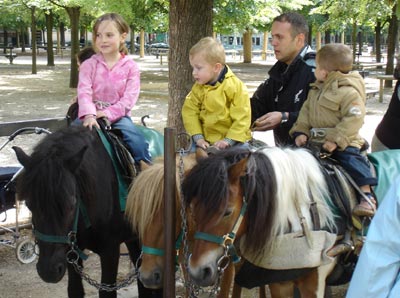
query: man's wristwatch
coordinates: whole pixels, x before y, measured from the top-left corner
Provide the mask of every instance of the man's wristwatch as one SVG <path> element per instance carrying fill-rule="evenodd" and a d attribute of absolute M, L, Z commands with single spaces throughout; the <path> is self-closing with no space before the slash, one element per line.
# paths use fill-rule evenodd
<path fill-rule="evenodd" d="M 286 113 L 287 112 L 281 112 L 282 117 L 281 120 L 281 124 L 284 123 L 286 123 L 288 121 L 288 117 Z"/>

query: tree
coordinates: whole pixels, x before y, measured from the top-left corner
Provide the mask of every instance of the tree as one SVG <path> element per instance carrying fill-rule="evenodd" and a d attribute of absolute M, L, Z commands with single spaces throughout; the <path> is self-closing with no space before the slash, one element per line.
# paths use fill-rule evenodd
<path fill-rule="evenodd" d="M 170 98 L 168 110 L 168 126 L 176 128 L 179 133 L 184 131 L 181 114 L 182 107 L 185 97 L 189 92 L 193 84 L 192 75 L 192 71 L 189 62 L 189 50 L 197 41 L 206 36 L 212 36 L 212 30 L 213 0 L 170 0 L 169 25 L 170 46 L 169 57 L 169 92 Z M 191 30 L 188 28 L 196 28 Z"/>

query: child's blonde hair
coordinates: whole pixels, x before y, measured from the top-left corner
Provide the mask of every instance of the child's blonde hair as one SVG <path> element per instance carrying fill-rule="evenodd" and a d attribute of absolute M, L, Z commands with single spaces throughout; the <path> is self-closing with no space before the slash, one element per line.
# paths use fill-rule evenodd
<path fill-rule="evenodd" d="M 98 28 L 101 22 L 106 21 L 110 21 L 114 22 L 115 25 L 120 34 L 124 34 L 124 33 L 128 34 L 130 30 L 129 26 L 126 22 L 119 14 L 115 13 L 106 13 L 99 17 L 96 21 L 93 27 L 93 42 L 95 45 L 97 36 Z M 121 42 L 119 50 L 125 54 L 128 54 L 128 50 L 124 42 Z"/>
<path fill-rule="evenodd" d="M 347 73 L 352 70 L 353 62 L 353 58 L 351 50 L 348 46 L 338 43 L 331 43 L 333 44 L 328 44 L 323 47 L 317 52 L 316 57 L 317 62 L 321 68 L 330 72 L 333 71 L 339 71 L 343 73 Z"/>
<path fill-rule="evenodd" d="M 224 65 L 225 63 L 225 50 L 220 41 L 211 37 L 204 37 L 199 41 L 190 49 L 189 56 L 192 56 L 197 54 L 202 53 L 204 58 L 207 62 L 212 64 L 215 63 L 220 63 Z"/>

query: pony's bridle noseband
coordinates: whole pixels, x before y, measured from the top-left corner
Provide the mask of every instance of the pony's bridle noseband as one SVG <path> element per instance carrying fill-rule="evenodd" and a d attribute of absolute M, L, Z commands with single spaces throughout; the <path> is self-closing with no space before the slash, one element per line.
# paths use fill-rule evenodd
<path fill-rule="evenodd" d="M 34 228 L 33 232 L 36 238 L 41 241 L 49 243 L 66 244 L 70 246 L 70 250 L 66 254 L 67 261 L 70 263 L 76 263 L 80 257 L 84 261 L 89 257 L 77 246 L 77 231 L 79 215 L 81 213 L 84 219 L 86 228 L 90 226 L 90 224 L 86 209 L 80 199 L 78 199 L 71 231 L 65 236 L 53 235 L 48 235 L 40 232 Z"/>
<path fill-rule="evenodd" d="M 223 236 L 218 236 L 207 233 L 201 232 L 196 232 L 194 236 L 195 239 L 202 240 L 218 244 L 224 248 L 224 253 L 222 257 L 218 261 L 218 269 L 222 271 L 222 272 L 226 269 L 229 264 L 229 260 L 232 260 L 233 264 L 239 262 L 241 258 L 237 253 L 234 245 L 234 241 L 236 237 L 237 232 L 243 220 L 245 212 L 247 211 L 247 202 L 244 195 L 243 198 L 243 203 L 238 217 L 231 231 Z"/>
<path fill-rule="evenodd" d="M 137 261 L 136 268 L 139 268 L 139 265 L 143 254 L 145 254 L 163 257 L 165 254 L 165 250 L 163 249 L 151 247 L 143 245 L 142 246 L 142 252 L 140 256 Z M 177 271 L 179 266 L 178 263 L 178 258 L 179 250 L 182 244 L 184 234 L 184 230 L 181 230 L 175 243 L 176 256 L 175 261 L 176 269 Z"/>
<path fill-rule="evenodd" d="M 242 223 L 245 214 L 247 210 L 248 203 L 248 199 L 252 196 L 254 191 L 254 187 L 249 187 L 252 189 L 248 189 L 247 184 L 249 182 L 249 178 L 250 174 L 248 169 L 246 174 L 240 178 L 240 183 L 244 192 L 242 199 L 242 206 L 240 212 L 232 229 L 230 232 L 222 236 L 218 236 L 202 232 L 195 232 L 194 238 L 199 240 L 203 240 L 218 244 L 224 248 L 224 254 L 218 259 L 217 263 L 219 272 L 223 272 L 228 266 L 231 260 L 234 264 L 239 262 L 241 258 L 237 253 L 234 243 L 238 230 Z M 256 170 L 252 169 L 250 172 L 254 174 Z M 249 160 L 251 156 L 251 152 L 248 156 Z"/>

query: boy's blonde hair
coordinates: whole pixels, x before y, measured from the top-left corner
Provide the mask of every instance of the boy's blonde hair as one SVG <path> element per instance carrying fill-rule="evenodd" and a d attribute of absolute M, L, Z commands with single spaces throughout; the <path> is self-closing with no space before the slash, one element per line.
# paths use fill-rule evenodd
<path fill-rule="evenodd" d="M 95 44 L 96 42 L 97 34 L 99 26 L 103 21 L 113 21 L 117 29 L 120 34 L 126 33 L 127 35 L 130 31 L 130 27 L 129 26 L 123 18 L 119 14 L 115 13 L 106 13 L 99 17 L 96 21 L 93 27 L 93 43 Z M 121 43 L 120 46 L 119 50 L 125 54 L 128 54 L 128 50 L 125 44 L 126 43 Z"/>
<path fill-rule="evenodd" d="M 190 49 L 189 56 L 192 56 L 201 53 L 206 61 L 211 64 L 218 63 L 225 64 L 225 50 L 220 41 L 211 37 L 204 37 L 198 42 Z"/>
<path fill-rule="evenodd" d="M 317 62 L 321 68 L 330 72 L 333 71 L 339 71 L 343 73 L 347 73 L 352 70 L 353 62 L 353 58 L 351 50 L 348 46 L 338 43 L 331 43 L 333 44 L 328 44 L 323 47 L 317 52 L 316 57 Z"/>

